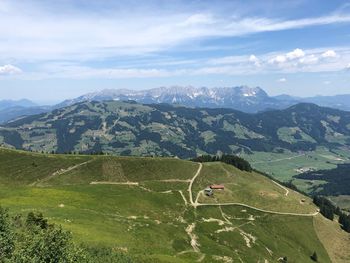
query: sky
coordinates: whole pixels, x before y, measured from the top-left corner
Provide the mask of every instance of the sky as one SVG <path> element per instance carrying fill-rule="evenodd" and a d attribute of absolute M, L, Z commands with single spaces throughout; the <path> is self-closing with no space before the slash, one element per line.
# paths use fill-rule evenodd
<path fill-rule="evenodd" d="M 286 94 L 303 97 L 319 95 L 350 94 L 350 1 L 298 0 L 289 1 L 279 0 L 236 1 L 232 0 L 120 0 L 116 1 L 74 0 L 0 0 L 0 99 L 14 99 L 27 98 L 38 102 L 53 103 L 94 91 L 113 88 L 146 89 L 164 86 L 227 87 L 245 85 L 262 88 L 271 95 Z"/>

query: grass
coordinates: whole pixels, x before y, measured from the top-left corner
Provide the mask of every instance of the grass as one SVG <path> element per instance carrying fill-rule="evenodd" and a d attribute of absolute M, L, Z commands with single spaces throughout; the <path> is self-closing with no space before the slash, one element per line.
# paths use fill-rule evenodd
<path fill-rule="evenodd" d="M 107 246 L 133 255 L 141 262 L 193 262 L 201 258 L 203 262 L 218 262 L 226 260 L 249 262 L 265 261 L 276 262 L 279 257 L 287 256 L 290 262 L 311 262 L 309 256 L 316 250 L 321 262 L 330 262 L 326 251 L 318 239 L 314 229 L 312 217 L 285 216 L 268 214 L 237 206 L 223 207 L 199 207 L 195 209 L 184 202 L 181 191 L 189 203 L 187 180 L 193 177 L 198 168 L 198 163 L 168 158 L 137 158 L 131 157 L 43 155 L 0 149 L 0 205 L 11 208 L 11 212 L 24 214 L 33 210 L 42 212 L 52 222 L 60 224 L 66 229 L 72 231 L 75 241 L 93 246 Z M 228 190 L 217 196 L 217 201 L 245 202 L 261 208 L 272 208 L 291 212 L 311 210 L 315 208 L 308 204 L 300 208 L 300 195 L 292 193 L 285 198 L 285 191 L 274 184 L 267 178 L 255 173 L 245 173 L 225 164 L 217 163 L 207 163 L 193 185 L 194 193 L 200 190 L 209 183 L 224 183 Z M 123 182 L 127 181 L 138 182 L 140 185 L 91 185 L 90 181 Z M 193 236 L 197 240 L 199 251 L 194 251 L 190 243 Z M 86 162 L 88 162 L 71 170 L 61 170 Z M 192 223 L 194 227 L 190 236 L 186 231 Z M 62 174 L 51 175 L 58 170 Z M 32 161 L 38 165 L 33 167 Z"/>
<path fill-rule="evenodd" d="M 349 234 L 344 231 L 340 229 L 338 223 L 327 219 L 319 215 L 316 217 L 314 217 L 314 224 L 316 231 L 317 235 L 324 245 L 332 261 L 332 262 L 343 263 L 350 262 L 350 249 L 349 251 L 350 243 L 350 239 Z"/>
<path fill-rule="evenodd" d="M 331 196 L 329 197 L 330 199 L 331 200 L 339 206 L 344 209 L 350 210 L 350 195 L 340 195 L 338 196 Z"/>
<path fill-rule="evenodd" d="M 55 172 L 60 169 L 65 169 L 93 158 L 89 156 L 78 156 L 56 155 L 48 155 L 16 151 L 0 148 L 0 158 L 1 162 L 0 177 L 0 183 L 8 185 L 18 185 L 29 184 L 41 179 Z"/>
<path fill-rule="evenodd" d="M 182 161 L 178 159 L 164 158 L 150 158 L 120 157 L 100 156 L 89 163 L 78 168 L 53 178 L 45 183 L 51 185 L 78 184 L 88 184 L 93 181 L 127 182 L 126 181 L 136 182 L 165 179 L 171 179 L 175 178 L 184 180 L 189 179 L 192 177 L 199 165 L 188 161 Z"/>

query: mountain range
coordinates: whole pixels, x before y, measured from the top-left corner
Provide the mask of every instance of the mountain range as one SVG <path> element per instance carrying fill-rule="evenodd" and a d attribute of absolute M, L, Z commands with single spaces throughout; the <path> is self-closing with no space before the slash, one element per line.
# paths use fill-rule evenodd
<path fill-rule="evenodd" d="M 301 102 L 308 103 L 313 103 L 321 106 L 330 107 L 343 110 L 350 111 L 350 95 L 322 96 L 318 96 L 305 98 L 289 96 L 289 95 L 270 96 L 262 89 L 258 87 L 252 88 L 245 86 L 231 87 L 211 88 L 203 87 L 197 88 L 189 86 L 185 87 L 177 86 L 171 87 L 162 87 L 153 89 L 143 90 L 109 89 L 86 94 L 70 100 L 66 100 L 56 105 L 50 106 L 39 106 L 27 100 L 15 101 L 0 101 L 0 123 L 2 123 L 23 116 L 48 112 L 54 109 L 60 108 L 87 101 L 104 101 L 113 100 L 126 101 L 130 100 L 146 104 L 164 103 L 181 105 L 191 107 L 224 108 L 234 109 L 249 113 L 255 113 L 272 109 L 284 109 Z"/>
<path fill-rule="evenodd" d="M 246 112 L 255 112 L 264 110 L 268 108 L 274 108 L 279 107 L 278 101 L 268 96 L 268 95 L 265 91 L 258 87 L 252 88 L 244 86 L 236 87 L 211 88 L 203 87 L 197 88 L 189 86 L 190 87 L 184 87 L 174 86 L 172 87 L 162 87 L 153 89 L 137 91 L 138 90 L 126 90 L 122 89 L 118 90 L 110 89 L 84 95 L 72 100 L 67 100 L 60 104 L 58 104 L 59 107 L 72 105 L 79 102 L 88 101 L 120 100 L 123 101 L 132 100 L 141 103 L 149 104 L 156 103 L 161 103 L 176 104 L 191 107 L 227 108 L 235 109 Z"/>
<path fill-rule="evenodd" d="M 252 114 L 230 109 L 195 108 L 164 104 L 141 104 L 134 102 L 108 101 L 100 102 L 92 102 L 81 102 L 49 112 L 23 118 L 9 122 L 0 128 L 0 143 L 20 149 L 49 152 L 53 151 L 63 153 L 72 151 L 85 153 L 98 152 L 106 152 L 123 155 L 148 155 L 177 156 L 183 158 L 193 157 L 199 154 L 233 153 L 257 151 L 265 152 L 302 151 L 309 151 L 323 145 L 329 148 L 347 146 L 350 142 L 350 112 L 327 108 L 305 103 L 295 105 L 284 110 L 275 110 Z"/>
<path fill-rule="evenodd" d="M 350 95 L 323 96 L 307 97 L 305 98 L 286 95 L 270 96 L 260 87 L 256 87 L 252 88 L 247 86 L 227 87 L 214 88 L 200 87 L 199 88 L 188 86 L 189 87 L 174 86 L 172 87 L 162 87 L 153 89 L 145 90 L 109 89 L 86 94 L 71 100 L 66 100 L 55 107 L 62 107 L 72 105 L 79 102 L 88 101 L 120 100 L 123 101 L 132 100 L 141 103 L 149 104 L 156 103 L 160 103 L 177 104 L 189 107 L 227 108 L 234 109 L 249 113 L 254 113 L 271 109 L 284 109 L 301 102 L 312 103 L 322 106 L 335 108 L 343 110 L 350 110 Z"/>

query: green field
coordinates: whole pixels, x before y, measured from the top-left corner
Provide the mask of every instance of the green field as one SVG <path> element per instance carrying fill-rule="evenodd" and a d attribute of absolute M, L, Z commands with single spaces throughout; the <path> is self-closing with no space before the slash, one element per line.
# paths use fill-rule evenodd
<path fill-rule="evenodd" d="M 275 184 L 267 178 L 255 173 L 246 173 L 222 163 L 205 163 L 197 178 L 193 183 L 192 196 L 195 201 L 198 192 L 211 183 L 224 183 L 226 188 L 223 192 L 215 192 L 211 198 L 200 195 L 198 201 L 203 204 L 208 203 L 212 205 L 194 207 L 190 204 L 189 191 L 189 181 L 195 175 L 200 164 L 182 160 L 167 158 L 147 158 L 96 156 L 50 155 L 29 153 L 0 149 L 0 204 L 11 209 L 12 213 L 26 213 L 33 210 L 42 212 L 52 222 L 60 224 L 66 229 L 72 231 L 75 242 L 84 243 L 90 246 L 107 246 L 130 255 L 138 262 L 193 262 L 197 260 L 203 262 L 244 262 L 276 262 L 280 257 L 288 256 L 288 262 L 312 262 L 309 257 L 315 250 L 321 262 L 331 262 L 328 255 L 314 228 L 314 216 L 281 215 L 277 212 L 310 214 L 317 211 L 308 198 L 290 190 L 286 196 L 286 190 Z M 264 212 L 239 205 L 217 205 L 230 202 L 241 203 L 277 213 Z"/>
<path fill-rule="evenodd" d="M 281 181 L 292 181 L 301 191 L 309 192 L 312 186 L 317 185 L 323 186 L 324 181 L 300 180 L 292 177 L 308 170 L 320 170 L 333 169 L 337 167 L 337 164 L 348 163 L 350 162 L 350 151 L 347 149 L 334 149 L 331 151 L 323 147 L 318 147 L 315 151 L 307 152 L 300 152 L 298 153 L 286 151 L 284 153 L 262 152 L 255 152 L 252 154 L 243 154 L 242 157 L 249 161 L 254 168 L 258 170 L 266 173 Z"/>

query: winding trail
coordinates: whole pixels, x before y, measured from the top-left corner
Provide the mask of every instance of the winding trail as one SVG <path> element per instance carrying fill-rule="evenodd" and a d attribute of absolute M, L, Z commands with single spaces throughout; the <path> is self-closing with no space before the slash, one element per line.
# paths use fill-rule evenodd
<path fill-rule="evenodd" d="M 181 190 L 179 190 L 179 192 L 183 200 L 184 200 L 185 206 L 189 205 L 188 204 L 187 200 L 185 196 Z"/>
<path fill-rule="evenodd" d="M 73 170 L 79 167 L 87 164 L 95 160 L 93 159 L 86 161 L 82 163 L 77 164 L 64 169 L 65 168 L 59 169 L 61 170 L 56 171 L 50 175 L 38 181 L 31 184 L 31 186 L 40 185 L 38 184 L 46 182 L 55 177 L 63 174 Z"/>
<path fill-rule="evenodd" d="M 195 207 L 198 205 L 193 201 L 192 189 L 192 186 L 195 180 L 198 176 L 200 173 L 203 166 L 202 163 L 199 163 L 199 167 L 196 173 L 192 179 L 191 179 L 188 190 L 189 194 L 190 202 L 190 204 Z"/>
<path fill-rule="evenodd" d="M 277 182 L 273 180 L 271 181 L 278 186 L 286 191 L 285 196 L 288 196 L 289 192 L 288 188 L 285 187 Z"/>
<path fill-rule="evenodd" d="M 258 211 L 271 214 L 285 215 L 300 216 L 304 216 L 308 217 L 313 216 L 315 216 L 320 213 L 319 212 L 318 209 L 316 212 L 309 214 L 295 213 L 285 212 L 281 212 L 266 210 L 254 207 L 246 204 L 241 203 L 237 203 L 231 202 L 233 203 L 197 203 L 196 206 L 230 206 L 228 205 L 240 206 L 256 210 L 257 211 Z"/>

